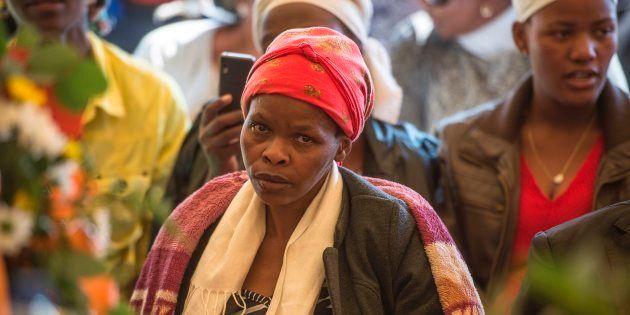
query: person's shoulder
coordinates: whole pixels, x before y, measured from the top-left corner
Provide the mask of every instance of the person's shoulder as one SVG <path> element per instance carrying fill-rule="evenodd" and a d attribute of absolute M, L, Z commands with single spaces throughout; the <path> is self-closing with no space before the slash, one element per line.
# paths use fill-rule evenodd
<path fill-rule="evenodd" d="M 592 212 L 588 214 L 564 223 L 536 235 L 535 240 L 545 239 L 553 247 L 571 247 L 577 242 L 586 240 L 585 238 L 591 239 L 594 237 L 604 237 L 613 224 L 620 220 L 630 220 L 630 201 L 624 201 Z"/>
<path fill-rule="evenodd" d="M 398 233 L 395 231 L 415 230 L 416 223 L 411 210 L 406 202 L 402 199 L 397 197 L 397 195 L 403 195 L 418 205 L 431 208 L 428 202 L 413 190 L 401 184 L 388 181 L 383 179 L 364 177 L 344 168 L 340 168 L 345 187 L 348 191 L 349 202 L 351 206 L 350 217 L 350 224 L 355 228 L 366 230 L 380 231 L 378 233 Z"/>
<path fill-rule="evenodd" d="M 412 124 L 407 122 L 402 122 L 397 124 L 393 124 L 372 118 L 371 125 L 378 140 L 389 145 L 394 144 L 400 144 L 414 151 L 421 150 L 431 155 L 436 152 L 439 142 L 437 138 L 426 132 L 421 131 Z"/>
<path fill-rule="evenodd" d="M 458 138 L 472 128 L 478 125 L 480 121 L 489 116 L 500 107 L 505 105 L 505 100 L 495 100 L 484 103 L 467 110 L 459 112 L 451 116 L 445 118 L 438 122 L 436 126 L 436 133 L 441 141 L 445 141 L 454 137 Z"/>
<path fill-rule="evenodd" d="M 137 80 L 141 80 L 142 86 L 145 88 L 150 88 L 155 85 L 160 86 L 167 86 L 170 88 L 172 83 L 169 77 L 159 70 L 154 68 L 143 60 L 137 58 L 124 51 L 115 45 L 106 41 L 101 39 L 103 46 L 103 51 L 106 59 L 104 63 L 110 68 L 111 75 L 114 75 L 116 80 L 132 80 L 138 82 Z"/>
<path fill-rule="evenodd" d="M 203 214 L 203 209 L 211 206 L 226 209 L 243 185 L 248 179 L 246 171 L 240 171 L 223 175 L 215 178 L 209 181 L 190 195 L 175 208 L 174 213 L 182 213 L 181 215 L 190 216 L 191 213 L 195 214 L 198 211 L 202 211 L 198 214 Z"/>
<path fill-rule="evenodd" d="M 385 180 L 374 179 L 361 176 L 346 168 L 340 168 L 340 171 L 352 205 L 370 205 L 370 207 L 361 207 L 361 216 L 365 215 L 367 211 L 378 216 L 390 216 L 393 212 L 397 212 L 406 209 L 406 205 L 399 199 L 385 192 L 374 184 L 374 180 L 386 182 Z M 368 219 L 369 215 L 364 218 Z"/>
<path fill-rule="evenodd" d="M 179 88 L 172 78 L 160 70 L 153 67 L 143 60 L 134 57 L 113 44 L 101 39 L 99 39 L 104 60 L 101 61 L 105 68 L 106 76 L 109 76 L 110 84 L 117 84 L 122 94 L 127 96 L 140 94 L 150 96 L 146 102 L 152 102 L 158 97 L 160 103 L 169 106 L 175 105 L 185 112 L 183 97 Z M 156 103 L 149 105 L 155 107 Z M 138 90 L 139 85 L 143 88 Z"/>

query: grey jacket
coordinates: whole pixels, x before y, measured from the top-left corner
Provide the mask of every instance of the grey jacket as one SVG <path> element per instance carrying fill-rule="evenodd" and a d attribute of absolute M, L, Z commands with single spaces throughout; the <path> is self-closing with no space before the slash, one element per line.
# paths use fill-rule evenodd
<path fill-rule="evenodd" d="M 438 130 L 442 143 L 439 155 L 443 174 L 442 182 L 445 192 L 445 205 L 437 207 L 441 216 L 458 245 L 481 292 L 491 295 L 506 273 L 512 248 L 517 222 L 520 197 L 519 134 L 524 115 L 532 93 L 532 81 L 530 76 L 506 101 L 482 106 L 447 120 Z M 630 199 L 630 101 L 628 96 L 607 82 L 598 101 L 598 108 L 602 126 L 605 146 L 597 173 L 592 210 L 620 201 Z"/>
<path fill-rule="evenodd" d="M 590 263 L 595 263 L 594 274 L 584 275 L 598 284 L 605 285 L 603 289 L 622 299 L 613 300 L 612 306 L 627 315 L 630 311 L 630 300 L 621 295 L 624 289 L 626 294 L 630 293 L 630 282 L 622 282 L 625 287 L 617 287 L 615 281 L 609 284 L 605 282 L 620 276 L 630 281 L 630 201 L 624 201 L 565 223 L 546 231 L 538 233 L 533 239 L 530 253 L 529 264 L 548 267 L 550 272 L 557 272 L 555 268 L 560 268 L 569 261 L 575 261 L 576 255 L 582 254 L 581 250 L 589 249 Z M 539 314 L 545 306 L 553 306 L 553 302 L 536 295 L 536 288 L 531 289 L 526 281 L 521 293 L 520 302 L 523 314 Z"/>
<path fill-rule="evenodd" d="M 341 167 L 340 169 L 344 183 L 343 205 L 336 227 L 333 246 L 326 249 L 323 254 L 326 280 L 331 299 L 334 314 L 443 314 L 432 272 L 414 219 L 403 202 L 384 193 L 357 175 Z M 178 296 L 186 297 L 192 275 L 212 233 L 218 224 L 218 220 L 205 231 L 194 252 L 184 275 Z M 178 300 L 175 314 L 182 313 L 185 298 Z"/>

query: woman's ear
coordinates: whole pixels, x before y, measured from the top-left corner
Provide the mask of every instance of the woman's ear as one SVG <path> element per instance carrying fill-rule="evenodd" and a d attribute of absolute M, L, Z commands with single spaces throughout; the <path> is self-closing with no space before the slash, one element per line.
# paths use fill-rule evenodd
<path fill-rule="evenodd" d="M 515 44 L 518 49 L 522 54 L 527 55 L 529 54 L 527 42 L 526 29 L 526 23 L 528 22 L 523 23 L 519 22 L 515 22 L 512 27 L 512 29 L 513 39 Z"/>
<path fill-rule="evenodd" d="M 334 160 L 338 162 L 342 162 L 347 156 L 350 153 L 352 145 L 352 142 L 347 136 L 343 135 L 339 137 L 339 144 Z"/>

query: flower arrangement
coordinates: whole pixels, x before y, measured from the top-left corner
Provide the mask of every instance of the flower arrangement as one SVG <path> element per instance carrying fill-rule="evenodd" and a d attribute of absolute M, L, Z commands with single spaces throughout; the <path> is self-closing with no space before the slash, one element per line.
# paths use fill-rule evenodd
<path fill-rule="evenodd" d="M 109 214 L 107 196 L 99 196 L 90 177 L 89 161 L 81 155 L 81 144 L 64 134 L 53 118 L 50 109 L 52 105 L 80 114 L 91 97 L 104 91 L 106 87 L 105 77 L 93 60 L 80 56 L 70 47 L 57 43 L 46 42 L 32 29 L 22 29 L 11 42 L 0 28 L 0 257 L 5 256 L 10 266 L 43 271 L 53 292 L 48 292 L 50 300 L 68 310 L 101 314 L 114 311 L 118 314 L 126 313 L 124 305 L 117 308 L 117 287 L 114 279 L 106 274 L 103 260 L 110 237 Z"/>

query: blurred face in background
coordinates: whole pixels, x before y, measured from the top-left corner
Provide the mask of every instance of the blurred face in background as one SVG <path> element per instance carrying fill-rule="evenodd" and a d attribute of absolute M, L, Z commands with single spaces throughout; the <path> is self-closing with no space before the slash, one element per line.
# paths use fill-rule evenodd
<path fill-rule="evenodd" d="M 532 67 L 534 84 L 534 93 L 560 104 L 571 106 L 591 106 L 595 104 L 606 81 L 609 63 L 616 50 L 617 44 L 617 25 L 615 7 L 611 0 L 559 0 L 540 10 L 524 23 L 516 23 L 513 30 L 515 41 L 520 50 L 528 55 Z"/>
<path fill-rule="evenodd" d="M 321 8 L 309 4 L 301 3 L 290 3 L 276 8 L 269 12 L 262 24 L 262 46 L 265 50 L 269 45 L 278 35 L 287 30 L 297 28 L 306 28 L 319 26 L 329 28 L 339 32 L 347 36 L 360 46 L 360 42 L 358 40 L 342 22 L 331 13 Z"/>
<path fill-rule="evenodd" d="M 43 33 L 54 34 L 62 34 L 76 28 L 87 30 L 88 16 L 88 0 L 7 0 L 8 7 L 11 13 L 18 23 L 20 25 L 28 24 L 33 26 Z"/>
<path fill-rule="evenodd" d="M 444 39 L 451 39 L 470 32 L 482 26 L 502 12 L 509 6 L 509 1 L 503 0 L 419 0 L 421 6 L 432 18 L 436 32 Z M 486 10 L 483 17 L 482 10 L 482 6 L 485 6 Z"/>

